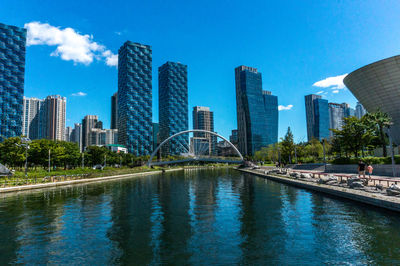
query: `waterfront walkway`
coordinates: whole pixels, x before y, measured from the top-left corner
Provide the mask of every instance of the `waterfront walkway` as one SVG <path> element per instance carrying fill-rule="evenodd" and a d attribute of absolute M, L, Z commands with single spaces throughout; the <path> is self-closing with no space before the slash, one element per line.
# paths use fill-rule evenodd
<path fill-rule="evenodd" d="M 348 181 L 346 180 L 352 177 L 357 176 L 358 176 L 358 173 L 351 174 L 347 173 L 329 173 L 316 170 L 300 170 L 287 168 L 290 172 L 294 172 L 310 174 L 312 177 L 317 179 L 321 177 L 322 176 L 337 176 L 339 181 L 343 180 Z M 369 180 L 369 177 L 367 173 L 364 178 L 369 181 L 368 182 L 368 186 L 374 186 L 378 184 L 379 184 L 385 187 L 389 187 L 392 184 L 400 185 L 400 177 L 393 177 L 383 176 L 371 175 L 371 180 Z M 269 170 L 272 168 L 270 167 L 261 167 L 261 169 Z M 361 179 L 364 179 L 362 176 Z"/>

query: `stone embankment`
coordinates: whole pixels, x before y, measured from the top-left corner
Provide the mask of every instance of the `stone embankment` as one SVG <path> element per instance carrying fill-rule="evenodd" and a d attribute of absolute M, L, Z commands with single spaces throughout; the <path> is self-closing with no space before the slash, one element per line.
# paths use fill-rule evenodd
<path fill-rule="evenodd" d="M 307 189 L 325 193 L 336 196 L 384 208 L 395 211 L 400 212 L 400 187 L 394 184 L 387 188 L 386 188 L 379 184 L 372 186 L 367 186 L 368 182 L 359 178 L 354 176 L 345 180 L 333 175 L 324 175 L 314 179 L 312 174 L 295 172 L 287 169 L 282 170 L 276 169 L 267 170 L 263 169 L 246 169 L 237 169 L 243 172 L 250 173 L 255 175 L 264 177 L 268 179 L 295 186 Z"/>

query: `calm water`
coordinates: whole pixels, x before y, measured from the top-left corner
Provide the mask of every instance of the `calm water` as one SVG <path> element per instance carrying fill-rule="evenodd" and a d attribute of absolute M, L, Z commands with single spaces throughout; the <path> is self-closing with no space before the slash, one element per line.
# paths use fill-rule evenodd
<path fill-rule="evenodd" d="M 202 170 L 172 173 L 156 176 L 42 191 L 17 195 L 0 199 L 0 266 L 9 263 L 46 264 L 135 264 L 139 265 L 168 263 L 183 264 L 324 264 L 396 264 L 400 263 L 400 218 L 396 213 L 378 211 L 369 207 L 291 187 L 232 170 Z"/>

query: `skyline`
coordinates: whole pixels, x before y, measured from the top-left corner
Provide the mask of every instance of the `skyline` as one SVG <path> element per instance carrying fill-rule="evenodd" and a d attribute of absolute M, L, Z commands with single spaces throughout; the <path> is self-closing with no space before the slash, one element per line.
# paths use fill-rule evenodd
<path fill-rule="evenodd" d="M 342 83 L 343 75 L 372 62 L 398 54 L 398 48 L 393 45 L 400 42 L 400 33 L 393 23 L 400 12 L 400 6 L 396 2 L 374 5 L 374 0 L 359 6 L 355 3 L 314 3 L 306 13 L 301 13 L 302 7 L 296 3 L 289 7 L 284 4 L 268 5 L 254 1 L 255 6 L 268 6 L 267 11 L 260 10 L 256 11 L 239 3 L 227 5 L 232 14 L 213 14 L 224 6 L 216 3 L 215 9 L 204 22 L 205 26 L 188 30 L 198 17 L 208 13 L 208 4 L 199 8 L 187 25 L 178 25 L 178 21 L 187 18 L 180 16 L 164 25 L 167 30 L 163 34 L 159 25 L 153 25 L 160 10 L 149 11 L 149 7 L 142 3 L 136 6 L 143 7 L 143 15 L 135 9 L 134 14 L 140 16 L 153 12 L 148 25 L 141 23 L 137 25 L 127 23 L 124 28 L 117 29 L 127 17 L 123 17 L 115 22 L 100 23 L 99 19 L 90 19 L 92 14 L 82 15 L 89 7 L 82 3 L 82 8 L 72 15 L 67 15 L 74 5 L 58 7 L 66 9 L 66 13 L 53 18 L 50 13 L 58 8 L 48 2 L 42 12 L 28 7 L 34 3 L 28 3 L 18 16 L 12 14 L 18 10 L 15 3 L 5 1 L 1 5 L 2 22 L 21 27 L 33 21 L 41 21 L 42 27 L 47 21 L 49 30 L 66 37 L 67 27 L 74 29 L 75 37 L 89 35 L 86 39 L 94 50 L 91 63 L 89 57 L 75 62 L 65 54 L 65 43 L 43 36 L 43 31 L 38 38 L 44 43 L 59 43 L 55 45 L 28 45 L 26 57 L 25 96 L 30 97 L 44 98 L 48 95 L 58 94 L 67 97 L 67 127 L 80 122 L 85 115 L 98 115 L 106 127 L 110 127 L 111 109 L 110 97 L 117 91 L 117 70 L 115 66 L 109 66 L 121 45 L 127 40 L 151 45 L 153 50 L 153 122 L 158 122 L 158 95 L 157 68 L 167 61 L 179 62 L 188 65 L 189 110 L 194 106 L 209 106 L 215 113 L 215 131 L 229 138 L 231 130 L 237 128 L 236 121 L 234 68 L 240 65 L 255 67 L 263 74 L 263 88 L 278 96 L 279 105 L 291 110 L 281 110 L 279 117 L 279 137 L 283 137 L 289 125 L 292 129 L 296 140 L 306 140 L 304 95 L 320 92 L 330 102 L 348 102 L 354 109 L 356 100 Z M 274 15 L 265 22 L 258 24 L 249 22 L 260 22 L 264 14 L 281 7 L 286 7 L 280 18 Z M 233 19 L 242 6 L 246 23 L 255 26 L 248 28 L 241 24 L 237 27 Z M 332 17 L 328 17 L 318 25 L 314 22 L 318 19 L 306 16 L 324 6 L 316 16 L 322 18 L 327 13 L 332 12 Z M 173 12 L 164 16 L 173 17 L 176 3 L 164 10 Z M 244 41 L 237 40 L 234 29 L 243 34 Z M 214 93 L 215 97 L 200 97 L 205 91 Z M 280 31 L 269 28 L 275 19 Z M 368 29 L 360 28 L 363 22 L 372 25 Z M 226 19 L 228 23 L 216 20 L 219 15 Z M 325 34 L 329 25 L 337 29 Z M 302 14 L 304 19 L 291 16 L 295 13 Z M 101 9 L 93 6 L 93 13 L 104 9 L 104 4 Z M 390 30 L 376 32 L 377 26 Z M 180 3 L 183 8 L 190 8 L 190 4 Z M 286 31 L 291 27 L 292 36 L 287 36 Z M 337 84 L 329 88 L 320 88 L 330 84 Z M 299 25 L 285 19 L 295 19 Z M 333 18 L 342 18 L 341 22 L 335 22 Z M 219 104 L 222 96 L 225 104 Z M 85 106 L 85 110 L 79 110 L 79 106 Z M 377 39 L 386 39 L 384 44 Z M 164 38 L 171 35 L 167 43 Z M 171 23 L 175 28 L 167 28 Z M 250 11 L 255 12 L 251 17 Z"/>

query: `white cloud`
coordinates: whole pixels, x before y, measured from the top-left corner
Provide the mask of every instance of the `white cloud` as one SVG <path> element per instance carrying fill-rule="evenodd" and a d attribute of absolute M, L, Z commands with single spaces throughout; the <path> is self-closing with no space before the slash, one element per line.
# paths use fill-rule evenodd
<path fill-rule="evenodd" d="M 279 105 L 278 108 L 279 111 L 290 110 L 292 109 L 293 105 L 289 105 L 285 106 L 283 105 Z"/>
<path fill-rule="evenodd" d="M 329 77 L 320 81 L 314 83 L 313 86 L 323 88 L 330 88 L 333 90 L 337 90 L 344 89 L 345 87 L 343 80 L 347 75 L 347 73 L 342 75 L 331 77 Z"/>
<path fill-rule="evenodd" d="M 323 91 L 323 90 L 316 93 L 317 95 L 322 94 L 325 92 Z"/>
<path fill-rule="evenodd" d="M 332 93 L 336 93 L 335 94 L 340 92 L 338 91 L 340 90 L 333 90 Z"/>
<path fill-rule="evenodd" d="M 76 92 L 78 93 L 73 93 L 72 96 L 86 96 L 87 94 L 88 93 L 80 92 Z"/>
<path fill-rule="evenodd" d="M 93 36 L 85 34 L 85 35 L 79 33 L 72 28 L 68 28 L 62 29 L 58 27 L 55 27 L 47 23 L 35 22 L 26 23 L 24 26 L 27 30 L 27 46 L 38 45 L 56 46 L 56 49 L 49 55 L 54 56 L 58 56 L 67 61 L 72 61 L 75 63 L 81 63 L 87 65 L 91 64 L 94 59 L 99 60 L 104 60 L 108 66 L 117 66 L 118 55 L 114 54 L 104 46 L 93 41 Z"/>

